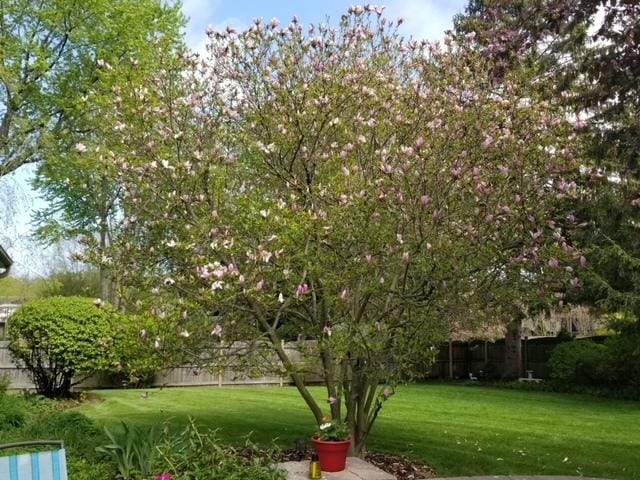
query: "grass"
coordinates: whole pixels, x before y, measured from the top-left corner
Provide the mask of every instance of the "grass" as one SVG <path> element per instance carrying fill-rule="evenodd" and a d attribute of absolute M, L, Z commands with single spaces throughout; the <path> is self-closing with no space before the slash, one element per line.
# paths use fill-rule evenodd
<path fill-rule="evenodd" d="M 578 475 L 616 479 L 640 479 L 640 403 L 593 398 L 585 396 L 440 384 L 403 386 L 383 408 L 369 444 L 371 449 L 409 455 L 434 467 L 441 476 L 504 474 Z M 296 438 L 307 437 L 314 428 L 311 416 L 294 388 L 195 388 L 151 390 L 145 399 L 141 390 L 95 391 L 101 401 L 85 405 L 80 410 L 101 424 L 113 427 L 122 420 L 139 425 L 155 425 L 166 420 L 174 426 L 183 425 L 191 415 L 199 424 L 218 429 L 223 440 L 235 443 L 251 432 L 253 441 L 269 444 L 275 437 L 280 445 L 289 446 Z M 323 389 L 318 388 L 313 391 L 318 398 L 323 398 Z"/>

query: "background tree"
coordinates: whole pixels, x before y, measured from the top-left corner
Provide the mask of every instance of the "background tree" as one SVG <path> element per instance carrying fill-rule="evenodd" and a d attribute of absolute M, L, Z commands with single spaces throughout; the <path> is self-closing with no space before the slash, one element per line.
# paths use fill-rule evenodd
<path fill-rule="evenodd" d="M 175 36 L 180 24 L 175 21 L 180 6 L 169 6 L 158 0 L 133 1 L 129 0 L 103 1 L 57 0 L 45 2 L 33 2 L 29 0 L 3 0 L 0 9 L 0 176 L 6 175 L 22 165 L 39 161 L 68 148 L 70 135 L 86 132 L 86 116 L 91 114 L 92 105 L 86 103 L 85 98 L 97 80 L 99 63 L 127 59 L 141 51 L 149 51 L 151 39 L 164 33 Z"/>
<path fill-rule="evenodd" d="M 114 265 L 127 304 L 163 319 L 204 362 L 231 350 L 263 354 L 265 345 L 275 353 L 319 423 L 325 413 L 304 384 L 304 374 L 281 346 L 282 325 L 311 341 L 298 343 L 300 351 L 321 362 L 331 415 L 349 424 L 356 454 L 361 452 L 374 422 L 395 384 L 423 364 L 426 350 L 456 326 L 464 327 L 507 314 L 519 305 L 563 289 L 580 255 L 563 236 L 563 220 L 555 217 L 555 200 L 575 193 L 569 176 L 574 165 L 573 130 L 555 104 L 532 92 L 526 70 L 510 71 L 500 86 L 492 84 L 493 65 L 462 37 L 449 37 L 444 46 L 402 39 L 396 32 L 397 23 L 386 20 L 375 7 L 353 7 L 336 28 L 315 24 L 305 32 L 296 18 L 286 27 L 257 20 L 247 31 L 210 32 L 209 58 L 184 57 L 185 71 L 166 69 L 148 82 L 149 96 L 121 102 L 129 108 L 138 105 L 136 121 L 120 132 L 129 152 L 113 159 L 125 187 L 123 231 L 106 260 L 93 253 L 93 259 Z"/>
<path fill-rule="evenodd" d="M 455 19 L 459 31 L 474 32 L 485 55 L 497 61 L 500 66 L 494 73 L 498 76 L 510 68 L 525 64 L 545 75 L 544 85 L 552 87 L 548 93 L 562 99 L 583 133 L 581 137 L 587 147 L 588 156 L 584 159 L 581 195 L 565 206 L 575 217 L 573 221 L 584 224 L 587 228 L 576 230 L 573 235 L 574 241 L 582 245 L 591 266 L 580 275 L 585 286 L 573 300 L 594 305 L 605 311 L 620 311 L 640 320 L 640 253 L 638 240 L 640 215 L 640 62 L 640 5 L 634 1 L 573 0 L 562 2 L 543 0 L 474 0 L 469 3 L 466 14 Z"/>
<path fill-rule="evenodd" d="M 183 20 L 178 6 L 160 0 L 70 1 L 33 2 L 28 0 L 2 1 L 0 17 L 0 54 L 2 61 L 0 72 L 0 177 L 27 163 L 39 163 L 34 184 L 49 205 L 35 217 L 38 238 L 49 243 L 82 235 L 97 236 L 102 247 L 108 244 L 117 215 L 118 188 L 101 162 L 101 154 L 95 151 L 96 140 L 109 133 L 102 128 L 102 112 L 111 106 L 119 89 L 143 89 L 140 79 L 156 66 L 155 60 L 158 49 L 180 47 Z M 107 272 L 101 270 L 101 297 L 107 298 Z"/>

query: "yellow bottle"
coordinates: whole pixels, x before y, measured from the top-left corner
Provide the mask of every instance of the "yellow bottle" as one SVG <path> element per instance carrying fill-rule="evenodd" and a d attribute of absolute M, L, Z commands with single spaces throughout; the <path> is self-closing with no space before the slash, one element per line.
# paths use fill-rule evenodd
<path fill-rule="evenodd" d="M 321 468 L 320 467 L 319 458 L 317 453 L 313 453 L 311 459 L 309 466 L 309 478 L 312 480 L 321 480 L 322 476 Z"/>

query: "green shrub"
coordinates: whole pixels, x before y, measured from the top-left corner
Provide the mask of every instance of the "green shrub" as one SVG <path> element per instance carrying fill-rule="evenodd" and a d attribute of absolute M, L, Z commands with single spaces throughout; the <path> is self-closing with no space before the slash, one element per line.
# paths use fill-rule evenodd
<path fill-rule="evenodd" d="M 30 428 L 30 432 L 36 436 L 47 436 L 64 439 L 69 446 L 85 449 L 88 438 L 102 437 L 100 429 L 87 417 L 79 412 L 71 411 L 59 411 L 47 415 L 42 418 Z"/>
<path fill-rule="evenodd" d="M 96 448 L 97 452 L 107 455 L 116 468 L 122 479 L 129 480 L 140 477 L 148 477 L 152 474 L 154 460 L 156 456 L 156 446 L 159 441 L 159 436 L 154 428 L 150 429 L 143 429 L 129 426 L 123 422 L 123 432 L 120 434 L 116 434 L 105 428 L 106 435 L 109 439 L 109 443 Z"/>
<path fill-rule="evenodd" d="M 42 439 L 48 439 L 63 440 L 66 448 L 69 477 L 74 480 L 113 480 L 115 476 L 115 469 L 95 452 L 95 447 L 105 442 L 104 434 L 91 420 L 78 412 L 57 410 L 61 405 L 38 396 L 24 397 L 20 395 L 10 396 L 17 405 L 21 405 L 25 414 L 24 421 L 19 427 L 4 429 L 0 428 L 0 443 L 8 443 L 27 440 Z M 20 454 L 29 449 L 19 449 Z"/>
<path fill-rule="evenodd" d="M 52 398 L 69 396 L 76 375 L 81 376 L 107 370 L 116 363 L 112 350 L 114 330 L 112 325 L 118 320 L 116 315 L 95 305 L 92 299 L 77 297 L 52 297 L 26 303 L 13 315 L 9 324 L 9 348 L 14 357 L 29 370 L 38 393 Z"/>
<path fill-rule="evenodd" d="M 551 355 L 548 363 L 551 369 L 551 378 L 555 381 L 577 385 L 601 385 L 606 382 L 607 376 L 607 349 L 604 345 L 598 344 L 591 341 L 572 341 L 560 344 L 554 348 Z"/>
<path fill-rule="evenodd" d="M 245 448 L 240 451 L 220 444 L 214 433 L 201 431 L 191 422 L 185 429 L 178 433 L 172 432 L 166 427 L 160 435 L 153 429 L 143 429 L 130 426 L 124 423 L 122 432 L 117 434 L 105 429 L 110 442 L 95 449 L 107 456 L 122 480 L 143 480 L 166 473 L 172 474 L 174 478 L 182 480 L 223 480 L 232 479 L 271 480 L 284 480 L 283 474 L 274 467 L 275 457 L 247 442 Z"/>
<path fill-rule="evenodd" d="M 1 394 L 0 397 L 0 431 L 13 428 L 21 427 L 26 422 L 28 414 L 28 405 L 26 405 L 24 399 L 16 395 Z"/>
<path fill-rule="evenodd" d="M 156 372 L 162 369 L 168 362 L 163 356 L 164 350 L 160 350 L 153 345 L 157 336 L 165 337 L 165 332 L 161 331 L 163 324 L 153 317 L 132 315 L 130 316 L 121 316 L 116 329 L 117 340 L 114 346 L 114 354 L 117 358 L 117 369 L 113 372 L 116 382 L 124 386 L 134 388 L 143 388 L 151 385 Z"/>
<path fill-rule="evenodd" d="M 0 398 L 4 396 L 7 392 L 11 384 L 11 380 L 9 376 L 2 374 L 4 375 L 0 375 Z"/>
<path fill-rule="evenodd" d="M 84 270 L 78 271 L 65 270 L 52 273 L 48 278 L 42 280 L 38 290 L 38 297 L 68 296 L 97 297 L 100 295 L 100 274 L 98 270 Z"/>
<path fill-rule="evenodd" d="M 283 472 L 275 468 L 274 459 L 267 455 L 248 442 L 242 452 L 230 447 L 222 446 L 212 431 L 205 432 L 201 431 L 191 422 L 183 431 L 175 435 L 171 435 L 166 431 L 162 442 L 158 445 L 159 457 L 158 469 L 155 473 L 160 474 L 166 472 L 181 480 L 218 480 L 237 479 L 266 480 L 282 480 L 286 477 Z"/>
<path fill-rule="evenodd" d="M 605 342 L 608 352 L 608 370 L 611 377 L 611 383 L 621 388 L 625 388 L 636 391 L 640 398 L 640 326 L 632 325 L 623 329 L 617 334 L 611 337 Z"/>
<path fill-rule="evenodd" d="M 112 480 L 114 476 L 114 469 L 108 462 L 102 461 L 101 456 L 96 453 L 95 448 L 105 441 L 104 433 L 89 418 L 79 412 L 71 411 L 54 411 L 41 416 L 22 430 L 20 439 L 26 440 L 35 438 L 60 439 L 64 441 L 67 454 L 69 477 L 74 480 Z"/>

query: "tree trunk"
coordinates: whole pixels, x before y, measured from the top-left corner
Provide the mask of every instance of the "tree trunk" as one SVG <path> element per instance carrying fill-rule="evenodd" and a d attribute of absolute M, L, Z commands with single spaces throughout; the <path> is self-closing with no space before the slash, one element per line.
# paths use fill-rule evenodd
<path fill-rule="evenodd" d="M 100 299 L 103 301 L 108 301 L 110 293 L 109 290 L 109 281 L 108 270 L 101 262 L 99 267 L 100 295 Z M 100 252 L 105 253 L 108 242 L 108 220 L 105 213 L 102 214 L 100 222 Z"/>
<path fill-rule="evenodd" d="M 505 340 L 505 368 L 503 378 L 508 379 L 515 379 L 522 376 L 522 357 L 521 334 L 521 320 L 518 319 L 513 321 L 508 325 Z"/>

